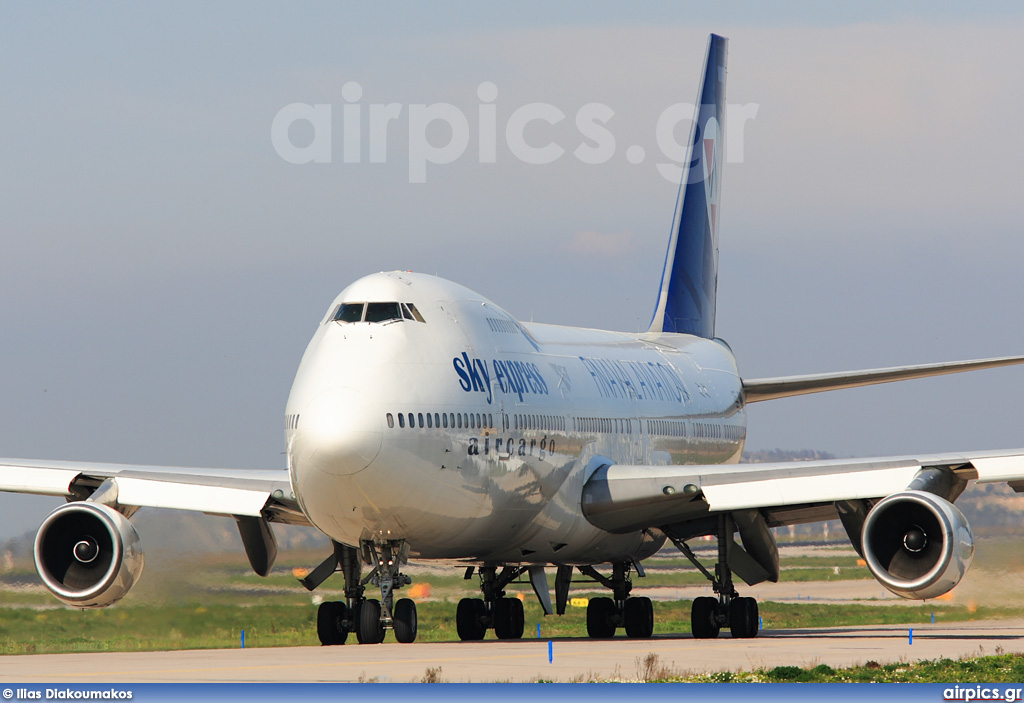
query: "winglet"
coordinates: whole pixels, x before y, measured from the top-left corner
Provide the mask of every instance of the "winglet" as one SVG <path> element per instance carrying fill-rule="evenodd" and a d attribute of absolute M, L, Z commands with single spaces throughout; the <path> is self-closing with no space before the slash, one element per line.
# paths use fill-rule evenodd
<path fill-rule="evenodd" d="M 720 215 L 719 196 L 725 141 L 725 94 L 728 39 L 712 34 L 709 38 L 702 82 L 695 111 L 688 154 L 684 166 L 656 308 L 649 331 L 690 334 L 708 338 L 714 338 L 718 255 L 717 231 Z"/>

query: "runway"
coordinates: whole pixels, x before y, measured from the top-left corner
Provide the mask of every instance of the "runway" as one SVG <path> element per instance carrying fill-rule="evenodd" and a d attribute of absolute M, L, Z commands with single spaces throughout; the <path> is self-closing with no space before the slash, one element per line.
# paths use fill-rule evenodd
<path fill-rule="evenodd" d="M 597 680 L 637 680 L 641 661 L 653 651 L 661 664 L 676 672 L 745 670 L 782 665 L 813 665 L 848 666 L 874 661 L 882 663 L 1024 651 L 1024 619 L 913 626 L 912 644 L 907 626 L 875 626 L 765 631 L 753 640 L 732 640 L 727 634 L 715 640 L 694 640 L 688 635 L 660 635 L 649 640 L 609 639 L 553 639 L 550 663 L 548 639 L 525 639 L 517 642 L 489 640 L 473 643 L 440 643 L 396 644 L 158 652 L 21 655 L 0 657 L 0 681 L 9 683 L 238 682 L 414 682 L 422 680 L 429 669 L 441 669 L 437 677 L 446 682 L 508 682 Z"/>

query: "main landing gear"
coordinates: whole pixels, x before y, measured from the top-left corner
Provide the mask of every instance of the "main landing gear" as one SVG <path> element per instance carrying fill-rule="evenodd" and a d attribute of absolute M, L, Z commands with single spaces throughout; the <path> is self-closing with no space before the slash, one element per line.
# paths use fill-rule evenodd
<path fill-rule="evenodd" d="M 652 636 L 654 624 L 653 606 L 650 597 L 629 597 L 632 586 L 630 576 L 631 562 L 614 562 L 612 577 L 603 576 L 592 566 L 578 567 L 580 572 L 612 590 L 613 598 L 604 597 L 590 598 L 587 608 L 587 633 L 592 638 L 609 638 L 614 636 L 618 627 L 623 627 L 627 636 L 631 638 L 648 638 Z"/>
<path fill-rule="evenodd" d="M 483 566 L 479 568 L 480 586 L 484 598 L 462 598 L 458 604 L 456 615 L 456 627 L 459 638 L 464 641 L 475 641 L 483 639 L 487 630 L 493 628 L 497 637 L 504 640 L 519 639 L 523 636 L 525 625 L 523 602 L 519 598 L 507 597 L 504 588 L 524 572 L 526 568 L 505 565 L 499 573 L 496 566 Z M 466 580 L 472 577 L 475 567 L 468 567 L 465 574 Z"/>
<path fill-rule="evenodd" d="M 504 565 L 500 570 L 495 566 L 468 567 L 465 574 L 467 580 L 477 571 L 483 598 L 464 598 L 459 602 L 456 615 L 457 633 L 462 641 L 482 641 L 488 629 L 493 629 L 498 639 L 521 639 L 524 631 L 524 614 L 522 600 L 506 597 L 504 588 L 525 572 L 530 571 L 530 567 Z M 604 576 L 591 566 L 577 567 L 581 573 L 613 590 L 613 598 L 601 597 L 590 599 L 587 611 L 587 633 L 594 638 L 608 638 L 614 636 L 618 627 L 623 627 L 630 638 L 648 638 L 652 635 L 654 622 L 652 601 L 647 597 L 629 597 L 632 585 L 629 576 L 633 562 L 614 563 L 611 577 Z M 559 566 L 556 581 L 557 614 L 564 614 L 567 603 L 573 566 Z M 538 574 L 531 571 L 531 580 L 545 610 L 550 613 L 551 605 L 542 568 Z"/>
<path fill-rule="evenodd" d="M 410 583 L 412 579 L 400 572 L 400 565 L 406 561 L 408 551 L 403 540 L 380 543 L 364 542 L 359 549 L 334 542 L 335 553 L 301 581 L 307 589 L 313 590 L 340 567 L 345 581 L 345 601 L 323 602 L 319 607 L 317 617 L 317 634 L 323 646 L 344 644 L 349 633 L 354 632 L 359 644 L 375 644 L 383 641 L 386 629 L 393 629 L 397 642 L 410 643 L 416 639 L 418 622 L 415 602 L 408 598 L 394 599 L 394 591 Z M 381 600 L 365 598 L 366 583 L 379 587 L 381 594 Z M 363 561 L 375 566 L 365 578 L 361 573 Z"/>
<path fill-rule="evenodd" d="M 691 612 L 691 626 L 693 637 L 699 639 L 715 639 L 723 627 L 728 627 L 733 638 L 752 638 L 757 636 L 760 622 L 757 602 L 754 598 L 738 596 L 733 584 L 731 571 L 728 560 L 734 527 L 732 517 L 723 514 L 719 517 L 718 536 L 718 555 L 714 576 L 701 564 L 686 543 L 669 535 L 673 543 L 711 582 L 717 597 L 699 597 L 693 600 Z"/>

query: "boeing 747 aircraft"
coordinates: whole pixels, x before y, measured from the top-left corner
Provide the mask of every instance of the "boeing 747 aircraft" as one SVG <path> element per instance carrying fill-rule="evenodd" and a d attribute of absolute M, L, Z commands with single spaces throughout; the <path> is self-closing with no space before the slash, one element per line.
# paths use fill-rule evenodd
<path fill-rule="evenodd" d="M 481 598 L 464 598 L 457 606 L 457 631 L 462 640 L 481 640 L 490 628 L 500 639 L 520 639 L 525 628 L 522 602 L 504 591 L 513 580 L 528 578 L 546 614 L 564 613 L 576 571 L 611 591 L 588 602 L 587 626 L 590 637 L 651 637 L 654 625 L 652 601 L 631 595 L 632 576 L 644 576 L 643 561 L 671 541 L 709 580 L 717 597 L 697 597 L 692 606 L 692 635 L 709 639 L 728 627 L 733 637 L 756 637 L 759 606 L 737 592 L 734 576 L 749 585 L 779 579 L 780 563 L 773 527 L 838 518 L 877 581 L 903 598 L 932 599 L 955 587 L 971 564 L 974 546 L 970 525 L 953 503 L 970 481 L 1007 483 L 1024 492 L 1024 450 L 747 465 L 737 463 L 744 448 L 747 404 L 796 395 L 1022 363 L 1017 357 L 756 380 L 742 377 L 729 346 L 715 335 L 719 208 L 723 159 L 727 39 L 710 36 L 689 148 L 650 328 L 644 333 L 626 333 L 520 322 L 501 306 L 462 286 L 430 275 L 399 272 L 370 275 L 351 284 L 329 305 L 300 363 L 285 410 L 287 469 L 232 470 L 0 459 L 0 490 L 62 496 L 69 501 L 43 520 L 33 551 L 40 579 L 61 602 L 83 608 L 108 606 L 126 595 L 143 572 L 143 551 L 130 518 L 142 506 L 194 510 L 234 518 L 253 570 L 269 574 L 277 552 L 273 523 L 313 525 L 332 540 L 333 552 L 302 581 L 311 591 L 340 570 L 346 599 L 320 605 L 316 632 L 323 644 L 342 644 L 352 632 L 360 643 L 380 643 L 389 628 L 400 643 L 416 640 L 416 605 L 395 593 L 411 581 L 402 570 L 411 558 L 449 563 L 478 578 Z M 710 568 L 699 562 L 688 542 L 707 535 L 717 537 L 718 557 Z M 555 569 L 553 600 L 545 571 Z"/>

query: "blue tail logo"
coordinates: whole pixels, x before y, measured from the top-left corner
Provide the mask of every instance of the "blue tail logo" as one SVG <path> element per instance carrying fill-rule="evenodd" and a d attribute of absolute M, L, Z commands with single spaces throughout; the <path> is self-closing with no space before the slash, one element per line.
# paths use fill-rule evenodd
<path fill-rule="evenodd" d="M 684 166 L 657 303 L 649 331 L 690 334 L 708 338 L 714 338 L 717 281 L 719 204 L 721 173 L 724 155 L 725 132 L 724 127 L 727 50 L 728 40 L 717 35 L 710 35 L 702 82 L 695 110 L 688 155 Z"/>

